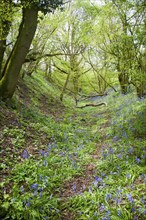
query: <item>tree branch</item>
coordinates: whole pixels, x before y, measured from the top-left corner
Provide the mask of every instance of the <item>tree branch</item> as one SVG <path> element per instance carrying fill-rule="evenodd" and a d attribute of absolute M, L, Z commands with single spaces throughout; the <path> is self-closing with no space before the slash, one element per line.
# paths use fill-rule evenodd
<path fill-rule="evenodd" d="M 91 61 L 92 60 L 88 61 L 88 62 L 96 73 L 98 73 L 98 74 L 107 84 L 109 86 L 116 92 L 117 92 L 117 90 L 105 80 L 105 78 L 100 74 L 99 73 L 100 69 L 99 72 L 94 66 Z M 105 66 L 105 65 L 104 64 L 104 66 Z M 103 67 L 102 66 L 102 68 L 103 68 Z"/>
<path fill-rule="evenodd" d="M 26 57 L 25 62 L 25 63 L 35 61 L 39 59 L 42 59 L 46 57 L 61 56 L 59 55 L 63 56 L 67 55 L 65 56 L 70 56 L 73 54 L 69 53 L 57 53 L 53 54 L 45 54 L 41 56 L 34 57 L 33 54 L 30 58 L 28 54 L 28 57 Z M 79 53 L 75 54 L 73 55 L 79 55 Z"/>
<path fill-rule="evenodd" d="M 87 104 L 83 106 L 79 106 L 75 108 L 81 108 L 82 109 L 86 107 L 95 107 L 103 105 L 107 106 L 107 103 L 105 102 L 101 102 L 103 103 L 93 104 Z"/>
<path fill-rule="evenodd" d="M 59 67 L 54 63 L 53 64 L 59 71 L 63 73 L 67 74 L 69 73 Z"/>

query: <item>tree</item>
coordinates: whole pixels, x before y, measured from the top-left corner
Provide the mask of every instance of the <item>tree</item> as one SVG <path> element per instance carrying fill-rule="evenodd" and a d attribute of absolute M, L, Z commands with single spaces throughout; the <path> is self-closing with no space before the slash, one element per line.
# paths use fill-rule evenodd
<path fill-rule="evenodd" d="M 51 12 L 57 8 L 59 6 L 63 4 L 62 0 L 50 1 L 47 0 L 43 1 L 39 0 L 29 1 L 19 1 L 16 3 L 13 2 L 17 7 L 19 4 L 22 8 L 22 20 L 19 28 L 19 32 L 14 46 L 8 58 L 2 71 L 0 83 L 0 97 L 4 100 L 8 99 L 12 97 L 16 88 L 17 83 L 22 66 L 25 60 L 25 58 L 29 50 L 31 44 L 34 37 L 37 26 L 38 14 L 39 11 L 42 11 L 44 13 Z M 12 2 L 13 1 L 8 1 L 8 6 L 12 5 Z"/>
<path fill-rule="evenodd" d="M 86 47 L 86 44 L 84 40 L 85 32 L 83 28 L 84 24 L 82 19 L 82 15 L 79 8 L 75 7 L 75 5 L 70 5 L 67 9 L 64 14 L 64 20 L 53 37 L 52 42 L 55 51 L 58 51 L 58 56 L 54 57 L 52 62 L 56 70 L 61 74 L 62 74 L 64 80 L 62 80 L 63 84 L 61 89 L 62 89 L 60 96 L 60 99 L 62 102 L 65 92 L 69 89 L 74 98 L 76 103 L 77 103 L 77 98 L 79 90 L 79 79 L 83 73 L 82 68 L 82 62 L 83 58 L 81 54 L 83 53 Z M 60 56 L 59 54 L 60 51 Z"/>
<path fill-rule="evenodd" d="M 136 89 L 138 97 L 145 95 L 145 88 L 144 88 L 146 84 L 145 80 L 145 76 L 144 59 L 145 55 L 144 49 L 146 44 L 145 37 L 145 24 L 146 5 L 145 1 L 131 0 L 126 1 L 120 0 L 104 0 L 104 4 L 99 5 L 100 9 L 101 10 L 97 10 L 96 22 L 94 25 L 94 36 L 97 36 L 97 38 L 94 37 L 93 42 L 97 51 L 97 56 L 100 64 L 107 63 L 107 70 L 112 71 L 116 73 L 121 89 L 121 93 L 126 94 L 129 90 L 130 84 L 133 84 Z M 96 3 L 94 6 L 96 7 Z"/>
<path fill-rule="evenodd" d="M 116 0 L 110 0 L 113 9 L 115 13 L 114 17 L 112 15 L 110 19 L 114 18 L 114 24 L 118 21 L 120 25 L 119 31 L 112 36 L 110 33 L 108 34 L 109 46 L 109 51 L 112 57 L 115 57 L 115 66 L 118 73 L 118 77 L 121 88 L 122 93 L 125 94 L 128 92 L 128 88 L 131 82 L 136 88 L 137 94 L 139 97 L 143 96 L 145 92 L 144 88 L 146 84 L 144 77 L 145 73 L 143 66 L 143 59 L 144 61 L 143 54 L 145 53 L 141 53 L 141 49 L 144 48 L 145 35 L 144 31 L 145 23 L 145 16 L 146 12 L 145 8 L 146 4 L 145 1 L 131 0 L 126 1 Z M 118 23 L 117 26 L 118 28 Z"/>
<path fill-rule="evenodd" d="M 0 81 L 2 77 L 2 66 L 4 57 L 4 53 L 6 49 L 6 40 L 9 33 L 13 17 L 13 13 L 12 0 L 9 0 L 5 1 L 0 1 Z"/>

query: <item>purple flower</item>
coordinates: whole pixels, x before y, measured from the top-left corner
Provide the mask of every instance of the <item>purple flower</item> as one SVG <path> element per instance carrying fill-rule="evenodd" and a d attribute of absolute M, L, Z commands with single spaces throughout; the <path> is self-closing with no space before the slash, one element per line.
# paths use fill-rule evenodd
<path fill-rule="evenodd" d="M 77 188 L 76 185 L 76 184 L 73 184 L 72 188 L 75 193 Z"/>
<path fill-rule="evenodd" d="M 135 159 L 138 164 L 141 162 L 140 158 L 136 157 L 136 159 Z"/>
<path fill-rule="evenodd" d="M 120 205 L 121 203 L 121 198 L 116 197 L 115 200 L 116 204 Z"/>
<path fill-rule="evenodd" d="M 96 183 L 97 182 L 102 182 L 103 181 L 102 178 L 101 178 L 97 176 L 95 178 Z"/>
<path fill-rule="evenodd" d="M 45 151 L 44 150 L 40 150 L 40 154 L 44 157 L 45 155 Z"/>
<path fill-rule="evenodd" d="M 48 161 L 44 160 L 44 166 L 47 166 L 47 162 Z"/>
<path fill-rule="evenodd" d="M 128 151 L 131 155 L 134 151 L 133 147 L 130 147 L 128 150 Z"/>
<path fill-rule="evenodd" d="M 38 188 L 38 184 L 36 183 L 34 184 L 32 184 L 31 187 L 32 189 L 37 190 Z"/>
<path fill-rule="evenodd" d="M 114 152 L 114 150 L 111 146 L 109 149 L 109 154 L 113 154 Z"/>
<path fill-rule="evenodd" d="M 30 203 L 29 200 L 26 204 L 27 207 L 30 207 Z"/>
<path fill-rule="evenodd" d="M 26 149 L 23 151 L 22 157 L 25 159 L 28 159 L 29 157 L 29 155 Z"/>
<path fill-rule="evenodd" d="M 131 211 L 134 212 L 136 211 L 134 207 L 132 207 Z"/>
<path fill-rule="evenodd" d="M 101 178 L 97 176 L 96 175 L 95 180 L 93 183 L 96 188 L 97 186 L 97 185 L 103 181 L 102 178 Z"/>
<path fill-rule="evenodd" d="M 118 189 L 116 193 L 119 195 L 121 194 L 122 190 Z"/>
<path fill-rule="evenodd" d="M 103 189 L 106 185 L 104 182 L 102 185 L 102 187 Z"/>
<path fill-rule="evenodd" d="M 131 195 L 132 194 L 127 194 L 127 197 L 130 203 L 133 203 L 134 201 Z"/>
<path fill-rule="evenodd" d="M 126 174 L 126 177 L 129 179 L 131 176 L 131 174 Z"/>
<path fill-rule="evenodd" d="M 122 154 L 118 154 L 117 156 L 119 160 L 120 159 L 122 158 Z"/>
<path fill-rule="evenodd" d="M 107 154 L 104 150 L 102 154 L 103 159 L 106 159 L 107 155 Z"/>
<path fill-rule="evenodd" d="M 40 199 L 42 196 L 42 190 L 40 193 Z"/>
<path fill-rule="evenodd" d="M 100 212 L 103 212 L 105 209 L 105 207 L 103 203 L 102 203 L 100 207 L 99 208 Z"/>
<path fill-rule="evenodd" d="M 110 211 L 107 211 L 106 216 L 106 220 L 110 220 L 111 219 L 110 216 Z"/>
<path fill-rule="evenodd" d="M 108 200 L 112 198 L 112 194 L 108 194 L 108 192 L 105 197 L 107 201 Z"/>
<path fill-rule="evenodd" d="M 60 152 L 59 155 L 62 156 L 66 156 L 66 153 L 64 152 Z"/>

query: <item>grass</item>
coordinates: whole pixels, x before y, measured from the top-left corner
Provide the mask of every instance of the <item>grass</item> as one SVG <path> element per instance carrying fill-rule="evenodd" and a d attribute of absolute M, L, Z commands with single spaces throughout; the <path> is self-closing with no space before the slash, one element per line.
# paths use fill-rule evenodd
<path fill-rule="evenodd" d="M 143 220 L 146 216 L 145 204 L 146 162 L 145 164 L 146 153 L 145 149 L 146 145 L 146 104 L 145 99 L 141 100 L 136 98 L 132 93 L 124 96 L 112 92 L 107 96 L 94 102 L 107 101 L 107 107 L 76 109 L 68 104 L 66 108 L 59 100 L 59 91 L 55 91 L 52 87 L 48 87 L 48 84 L 42 76 L 36 75 L 33 79 L 26 77 L 21 94 L 17 91 L 14 106 L 7 107 L 2 102 L 1 121 L 5 122 L 1 128 L 2 133 L 1 138 L 2 154 L 4 159 L 1 165 L 2 176 L 1 183 L 1 219 L 51 219 L 56 220 L 63 219 L 92 220 L 96 219 L 107 220 L 116 220 L 120 219 L 127 220 L 133 219 Z M 70 99 L 66 97 L 65 104 Z M 28 97 L 24 94 L 28 90 Z"/>

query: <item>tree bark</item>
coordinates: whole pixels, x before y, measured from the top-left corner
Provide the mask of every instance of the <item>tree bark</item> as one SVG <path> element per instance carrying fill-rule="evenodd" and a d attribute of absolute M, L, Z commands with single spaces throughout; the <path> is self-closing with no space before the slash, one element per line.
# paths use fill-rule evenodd
<path fill-rule="evenodd" d="M 2 66 L 4 54 L 6 46 L 6 40 L 0 40 L 0 81 L 2 78 Z"/>
<path fill-rule="evenodd" d="M 9 33 L 11 25 L 11 22 L 7 21 L 2 21 L 1 24 L 2 32 L 1 30 L 0 41 L 0 81 L 2 78 L 2 71 L 3 61 L 4 55 L 6 48 L 6 39 Z"/>
<path fill-rule="evenodd" d="M 121 89 L 121 93 L 124 94 L 126 94 L 128 91 L 129 82 L 129 78 L 128 74 L 122 73 L 120 73 L 118 77 Z"/>
<path fill-rule="evenodd" d="M 65 83 L 63 87 L 63 89 L 60 95 L 60 100 L 63 101 L 63 97 L 67 87 L 69 81 L 70 75 L 70 73 L 68 73 Z"/>
<path fill-rule="evenodd" d="M 3 76 L 0 82 L 0 97 L 4 100 L 12 98 L 13 95 L 16 88 L 20 72 L 20 71 L 25 60 L 25 58 L 28 52 L 35 33 L 37 26 L 38 8 L 33 5 L 26 7 L 23 8 L 23 16 L 19 31 L 19 33 L 16 42 L 8 60 L 4 68 L 3 75 Z"/>

